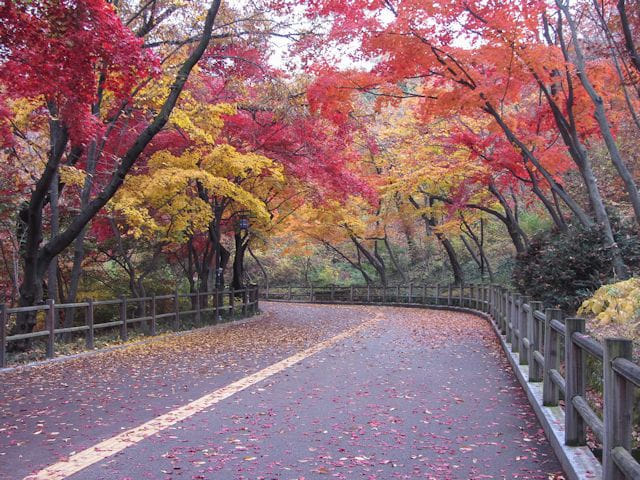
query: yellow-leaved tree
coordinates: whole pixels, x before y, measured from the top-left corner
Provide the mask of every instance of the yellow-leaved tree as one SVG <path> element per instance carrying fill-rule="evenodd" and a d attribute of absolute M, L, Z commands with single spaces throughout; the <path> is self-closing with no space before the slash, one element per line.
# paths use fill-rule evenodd
<path fill-rule="evenodd" d="M 111 209 L 126 219 L 127 233 L 135 238 L 143 236 L 154 236 L 160 241 L 183 243 L 195 232 L 205 231 L 214 218 L 213 206 L 199 192 L 206 191 L 236 205 L 239 209 L 248 211 L 262 221 L 269 222 L 269 215 L 262 200 L 242 187 L 242 180 L 255 175 L 282 176 L 281 169 L 266 157 L 251 153 L 245 154 L 228 145 L 217 145 L 207 149 L 202 147 L 189 149 L 178 156 L 164 150 L 154 154 L 148 162 L 146 172 L 129 178 L 112 202 Z"/>
<path fill-rule="evenodd" d="M 194 92 L 198 87 L 197 83 L 184 97 L 174 112 L 170 127 L 188 139 L 186 148 L 162 149 L 150 156 L 147 162 L 128 178 L 109 206 L 110 211 L 123 235 L 129 238 L 151 240 L 155 245 L 168 246 L 181 257 L 190 259 L 184 270 L 193 290 L 207 291 L 211 269 L 226 264 L 228 252 L 222 242 L 222 225 L 240 212 L 253 218 L 257 224 L 268 225 L 272 217 L 267 207 L 264 192 L 255 185 L 275 185 L 284 183 L 283 168 L 267 157 L 250 151 L 242 151 L 227 143 L 221 142 L 220 133 L 224 125 L 224 116 L 236 114 L 236 106 L 226 103 L 207 103 Z"/>

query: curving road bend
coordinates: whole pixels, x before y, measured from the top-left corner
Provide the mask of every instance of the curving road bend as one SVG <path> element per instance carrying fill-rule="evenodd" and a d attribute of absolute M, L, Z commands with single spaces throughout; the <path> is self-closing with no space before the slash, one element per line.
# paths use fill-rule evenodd
<path fill-rule="evenodd" d="M 18 370 L 0 373 L 0 479 L 198 479 L 368 479 L 562 479 L 561 468 L 503 354 L 490 326 L 478 317 L 459 313 L 384 307 L 308 305 L 261 302 L 264 314 L 246 322 L 222 325 L 181 335 L 167 336 L 119 350 Z"/>

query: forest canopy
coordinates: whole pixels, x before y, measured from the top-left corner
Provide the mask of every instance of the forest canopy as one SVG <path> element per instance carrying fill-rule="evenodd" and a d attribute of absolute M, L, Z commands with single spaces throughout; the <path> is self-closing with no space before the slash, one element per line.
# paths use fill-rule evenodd
<path fill-rule="evenodd" d="M 345 284 L 462 283 L 483 280 L 517 286 L 521 292 L 570 310 L 605 283 L 628 280 L 640 271 L 640 195 L 638 188 L 640 117 L 640 6 L 637 1 L 550 1 L 270 0 L 251 2 L 156 0 L 6 0 L 0 7 L 0 302 L 21 306 L 123 295 L 137 297 L 168 291 L 207 292 L 228 284 L 238 289 L 249 283 Z M 16 333 L 33 331 L 36 319 L 25 315 L 15 325 Z"/>

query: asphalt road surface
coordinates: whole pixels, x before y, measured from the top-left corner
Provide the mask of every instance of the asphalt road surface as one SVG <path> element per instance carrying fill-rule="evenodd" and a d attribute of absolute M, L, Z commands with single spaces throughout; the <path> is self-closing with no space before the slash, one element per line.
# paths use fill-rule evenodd
<path fill-rule="evenodd" d="M 122 349 L 0 374 L 0 479 L 142 480 L 147 479 L 293 480 L 326 479 L 562 479 L 561 469 L 487 322 L 475 316 L 450 312 L 383 307 L 306 305 L 262 302 L 263 315 L 245 322 L 226 324 L 181 335 L 169 335 Z"/>

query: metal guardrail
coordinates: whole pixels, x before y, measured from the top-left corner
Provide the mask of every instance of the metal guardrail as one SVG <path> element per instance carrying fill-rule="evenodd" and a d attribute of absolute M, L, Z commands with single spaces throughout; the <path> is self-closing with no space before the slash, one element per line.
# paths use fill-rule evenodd
<path fill-rule="evenodd" d="M 153 296 L 141 298 L 126 298 L 58 304 L 50 300 L 46 304 L 33 306 L 9 308 L 0 303 L 0 369 L 7 366 L 7 346 L 12 342 L 46 337 L 46 358 L 55 357 L 55 347 L 56 335 L 80 332 L 85 332 L 86 349 L 93 349 L 96 330 L 119 327 L 119 335 L 123 341 L 127 341 L 129 326 L 146 322 L 149 335 L 157 335 L 157 324 L 159 320 L 172 319 L 172 329 L 179 329 L 182 315 L 193 315 L 198 323 L 204 313 L 214 312 L 214 322 L 224 314 L 232 317 L 240 311 L 243 315 L 255 314 L 258 310 L 259 287 L 251 286 L 241 290 L 216 290 L 208 292 L 182 294 L 177 292 L 171 295 Z M 41 312 L 45 313 L 45 329 L 26 333 L 8 335 L 8 326 L 11 316 L 26 313 L 37 314 Z M 64 328 L 56 326 L 56 318 L 62 313 L 70 310 L 81 311 L 84 317 L 84 324 Z M 117 311 L 109 315 L 118 319 L 105 322 L 94 323 L 96 307 L 115 306 Z M 188 299 L 191 306 L 196 307 L 185 310 L 181 308 L 180 299 Z M 138 316 L 131 316 L 129 305 L 135 305 Z M 160 303 L 165 308 L 158 312 Z"/>
<path fill-rule="evenodd" d="M 387 287 L 313 287 L 272 287 L 262 291 L 265 300 L 317 302 L 322 303 L 358 303 L 465 307 L 489 314 L 512 352 L 517 353 L 520 365 L 528 365 L 529 383 L 543 382 L 543 405 L 551 407 L 560 405 L 560 397 L 564 397 L 565 425 L 565 445 L 584 446 L 587 440 L 586 429 L 590 429 L 603 445 L 603 480 L 640 479 L 640 465 L 631 454 L 634 392 L 640 385 L 640 366 L 632 362 L 632 341 L 627 339 L 607 338 L 602 344 L 585 333 L 585 320 L 580 318 L 564 318 L 559 309 L 544 309 L 542 304 L 498 285 L 473 284 L 460 286 L 446 285 L 411 285 Z M 586 361 L 587 355 L 602 363 L 604 392 L 603 417 L 599 416 L 586 401 Z M 560 359 L 561 345 L 565 355 Z"/>

